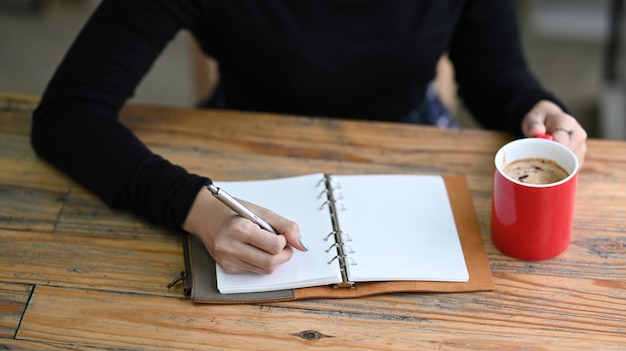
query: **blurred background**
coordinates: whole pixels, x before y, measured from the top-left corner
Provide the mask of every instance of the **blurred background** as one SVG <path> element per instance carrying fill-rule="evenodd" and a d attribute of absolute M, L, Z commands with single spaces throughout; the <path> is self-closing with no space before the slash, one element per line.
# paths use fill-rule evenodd
<path fill-rule="evenodd" d="M 591 137 L 626 140 L 626 94 L 624 73 L 626 66 L 623 50 L 626 44 L 623 22 L 624 13 L 623 0 L 518 0 L 523 41 L 530 66 L 546 88 L 556 93 L 589 133 Z M 0 0 L 0 92 L 39 96 L 54 70 L 99 0 Z M 193 106 L 210 91 L 215 66 L 201 58 L 193 40 L 186 32 L 181 32 L 160 57 L 137 90 L 132 102 L 178 106 Z M 477 127 L 458 101 L 452 103 L 465 128 Z M 442 83 L 442 89 L 453 91 L 453 84 Z M 450 76 L 444 67 L 442 74 L 443 80 Z"/>

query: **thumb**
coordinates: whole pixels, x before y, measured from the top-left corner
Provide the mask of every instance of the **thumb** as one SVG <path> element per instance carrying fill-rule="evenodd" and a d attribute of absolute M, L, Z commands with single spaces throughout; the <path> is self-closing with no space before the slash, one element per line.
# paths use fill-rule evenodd
<path fill-rule="evenodd" d="M 308 251 L 308 249 L 305 244 L 302 238 L 299 234 L 295 234 L 292 232 L 288 232 L 284 234 L 288 244 L 293 247 L 302 252 L 304 252 Z"/>
<path fill-rule="evenodd" d="M 245 201 L 242 201 L 246 206 L 260 215 L 280 234 L 284 236 L 288 244 L 300 251 L 304 252 L 308 251 L 301 237 L 301 233 L 298 224 L 277 214 L 272 211 Z"/>
<path fill-rule="evenodd" d="M 524 136 L 529 137 L 536 137 L 541 135 L 545 135 L 547 130 L 545 124 L 544 125 L 546 115 L 542 112 L 531 112 L 523 119 L 522 124 L 522 132 Z"/>
<path fill-rule="evenodd" d="M 301 234 L 299 227 L 295 222 L 279 217 L 274 228 L 280 233 L 284 236 L 288 244 L 293 247 L 300 251 L 305 252 L 309 250 L 304 243 Z"/>

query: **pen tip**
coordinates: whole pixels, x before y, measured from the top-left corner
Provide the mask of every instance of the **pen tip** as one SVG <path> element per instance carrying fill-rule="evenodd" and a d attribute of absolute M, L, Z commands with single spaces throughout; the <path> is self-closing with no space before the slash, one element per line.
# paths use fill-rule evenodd
<path fill-rule="evenodd" d="M 307 252 L 308 250 L 308 249 L 306 245 L 304 243 L 302 238 L 300 237 L 298 240 L 299 243 L 301 247 L 303 247 Z"/>

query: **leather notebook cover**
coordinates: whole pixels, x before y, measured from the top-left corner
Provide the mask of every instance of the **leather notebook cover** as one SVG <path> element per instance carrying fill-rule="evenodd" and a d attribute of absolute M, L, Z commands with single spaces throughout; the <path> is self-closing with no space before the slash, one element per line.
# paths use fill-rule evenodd
<path fill-rule="evenodd" d="M 320 298 L 352 298 L 389 293 L 412 292 L 469 292 L 494 290 L 494 285 L 489 264 L 483 244 L 476 215 L 468 185 L 465 177 L 458 175 L 445 175 L 444 179 L 457 228 L 469 275 L 469 280 L 465 282 L 403 281 L 373 282 L 357 283 L 351 288 L 338 288 L 331 286 L 320 286 L 267 292 L 235 294 L 222 294 L 218 291 L 216 282 L 215 263 L 199 239 L 193 235 L 186 235 L 184 239 L 187 273 L 186 288 L 193 303 L 224 304 L 273 302 Z"/>

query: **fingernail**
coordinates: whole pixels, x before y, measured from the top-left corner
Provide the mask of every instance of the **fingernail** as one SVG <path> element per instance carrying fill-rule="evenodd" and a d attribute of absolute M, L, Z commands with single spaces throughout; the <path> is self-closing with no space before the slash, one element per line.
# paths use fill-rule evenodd
<path fill-rule="evenodd" d="M 301 236 L 298 240 L 300 245 L 307 250 L 308 250 L 307 246 L 304 244 L 302 239 Z"/>

